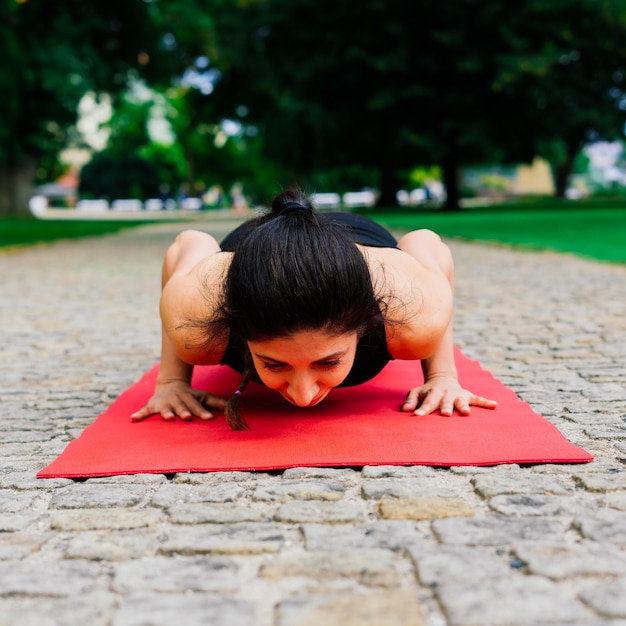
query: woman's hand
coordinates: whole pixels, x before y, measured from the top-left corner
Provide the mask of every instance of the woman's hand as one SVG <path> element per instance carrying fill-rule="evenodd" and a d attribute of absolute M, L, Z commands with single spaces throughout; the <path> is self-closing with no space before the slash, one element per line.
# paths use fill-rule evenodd
<path fill-rule="evenodd" d="M 191 421 L 195 416 L 203 420 L 212 420 L 215 416 L 206 407 L 222 410 L 226 407 L 226 400 L 206 392 L 194 389 L 186 382 L 182 381 L 157 384 L 155 393 L 144 407 L 131 415 L 132 421 L 140 421 L 154 414 L 160 414 L 164 420 L 172 421 L 177 418 L 186 421 Z"/>
<path fill-rule="evenodd" d="M 409 390 L 405 403 L 401 407 L 402 411 L 413 412 L 417 415 L 423 416 L 438 410 L 445 416 L 452 416 L 454 409 L 464 415 L 470 415 L 470 406 L 477 406 L 492 409 L 496 408 L 498 402 L 475 395 L 461 386 L 455 377 L 434 377 L 421 386 Z"/>

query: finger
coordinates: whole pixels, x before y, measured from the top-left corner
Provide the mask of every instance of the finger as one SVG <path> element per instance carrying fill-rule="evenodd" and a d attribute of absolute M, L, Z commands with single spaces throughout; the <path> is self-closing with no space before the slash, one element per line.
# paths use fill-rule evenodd
<path fill-rule="evenodd" d="M 203 420 L 209 420 L 214 419 L 215 416 L 194 395 L 186 395 L 182 398 L 178 399 L 174 407 L 177 416 L 184 421 L 192 421 L 195 416 Z"/>
<path fill-rule="evenodd" d="M 174 415 L 183 421 L 190 421 L 194 419 L 192 413 L 189 409 L 186 402 L 185 402 L 179 400 L 172 403 L 172 407 Z"/>
<path fill-rule="evenodd" d="M 168 409 L 163 409 L 161 412 L 161 416 L 163 420 L 168 421 L 173 421 L 176 419 L 176 415 L 172 410 Z"/>
<path fill-rule="evenodd" d="M 487 399 L 483 397 L 477 396 L 471 396 L 470 401 L 471 405 L 480 407 L 484 408 L 495 409 L 498 405 L 497 401 Z"/>
<path fill-rule="evenodd" d="M 149 407 L 147 406 L 132 414 L 131 415 L 131 421 L 141 421 L 155 414 L 155 412 Z"/>
<path fill-rule="evenodd" d="M 202 404 L 219 410 L 223 410 L 226 407 L 227 401 L 226 399 L 212 395 L 207 393 L 201 399 Z"/>
<path fill-rule="evenodd" d="M 442 416 L 451 417 L 454 413 L 454 409 L 467 404 L 468 403 L 464 402 L 462 397 L 457 396 L 452 392 L 443 392 L 439 405 L 439 411 Z"/>
<path fill-rule="evenodd" d="M 471 402 L 471 399 L 469 403 L 464 397 L 457 397 L 454 403 L 454 405 L 458 412 L 464 415 L 469 415 L 471 412 L 470 406 Z"/>
<path fill-rule="evenodd" d="M 423 416 L 431 413 L 435 411 L 440 408 L 443 393 L 430 390 L 422 400 L 420 406 L 413 412 L 417 415 Z"/>
<path fill-rule="evenodd" d="M 195 416 L 203 420 L 210 420 L 216 418 L 202 403 L 198 401 L 194 398 L 193 398 L 188 401 L 187 407 L 188 406 L 190 412 Z"/>
<path fill-rule="evenodd" d="M 409 412 L 415 410 L 417 406 L 419 398 L 419 393 L 415 390 L 410 390 L 407 394 L 406 401 L 402 404 L 401 409 L 403 411 L 407 411 Z"/>
<path fill-rule="evenodd" d="M 455 402 L 451 400 L 444 397 L 440 404 L 439 409 L 441 415 L 448 417 L 452 416 L 454 414 Z"/>

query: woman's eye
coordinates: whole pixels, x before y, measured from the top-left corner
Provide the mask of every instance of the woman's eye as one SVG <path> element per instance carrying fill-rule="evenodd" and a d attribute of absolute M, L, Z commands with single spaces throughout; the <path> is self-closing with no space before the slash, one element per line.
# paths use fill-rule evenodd
<path fill-rule="evenodd" d="M 341 362 L 340 360 L 332 360 L 334 361 L 329 361 L 318 363 L 318 367 L 319 366 L 325 369 L 330 369 L 338 366 Z"/>
<path fill-rule="evenodd" d="M 273 371 L 278 371 L 284 367 L 284 366 L 280 364 L 270 363 L 263 363 L 264 369 L 267 369 Z"/>
<path fill-rule="evenodd" d="M 331 369 L 336 367 L 341 364 L 341 360 L 336 360 L 326 361 L 314 363 L 313 366 L 314 367 L 325 369 Z M 263 362 L 263 368 L 272 371 L 280 371 L 289 366 L 285 364 L 269 362 Z"/>

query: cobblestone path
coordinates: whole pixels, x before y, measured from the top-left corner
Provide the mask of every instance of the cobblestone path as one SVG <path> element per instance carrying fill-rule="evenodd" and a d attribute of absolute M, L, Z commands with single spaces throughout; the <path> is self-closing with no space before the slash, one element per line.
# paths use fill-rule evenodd
<path fill-rule="evenodd" d="M 515 251 L 500 247 L 450 241 L 457 263 L 456 342 L 557 426 L 572 442 L 589 450 L 597 460 L 587 465 L 502 466 L 490 468 L 369 467 L 350 469 L 298 468 L 279 473 L 143 475 L 73 481 L 64 479 L 38 480 L 34 476 L 159 357 L 158 307 L 160 259 L 179 226 L 155 225 L 106 237 L 62 242 L 0 253 L 0 626 L 421 626 L 565 626 L 626 625 L 626 269 L 556 254 Z M 230 223 L 202 224 L 220 238 Z"/>

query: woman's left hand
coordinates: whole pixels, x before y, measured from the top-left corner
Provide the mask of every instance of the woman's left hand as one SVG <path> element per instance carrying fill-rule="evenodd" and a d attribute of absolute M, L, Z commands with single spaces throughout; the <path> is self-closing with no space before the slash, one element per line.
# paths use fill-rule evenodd
<path fill-rule="evenodd" d="M 452 416 L 454 409 L 464 415 L 470 414 L 470 406 L 477 406 L 492 409 L 496 408 L 498 402 L 475 395 L 461 386 L 455 377 L 434 377 L 421 386 L 412 389 L 408 392 L 406 400 L 400 410 L 407 412 L 413 412 L 417 415 L 423 416 L 438 410 L 445 416 Z"/>

